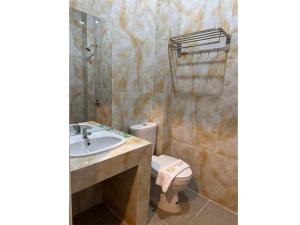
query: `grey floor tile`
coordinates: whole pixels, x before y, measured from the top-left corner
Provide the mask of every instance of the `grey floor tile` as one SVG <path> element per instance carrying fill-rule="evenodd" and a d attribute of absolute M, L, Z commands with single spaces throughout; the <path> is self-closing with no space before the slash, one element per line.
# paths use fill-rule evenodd
<path fill-rule="evenodd" d="M 157 213 L 156 211 L 156 207 L 155 207 L 152 205 L 150 205 L 149 210 L 149 220 L 148 225 L 167 225 L 167 223 L 162 220 L 164 219 L 159 218 Z"/>
<path fill-rule="evenodd" d="M 237 215 L 214 203 L 210 201 L 191 222 L 190 225 L 236 225 L 238 224 Z"/>
<path fill-rule="evenodd" d="M 160 187 L 159 186 L 155 184 L 155 180 L 153 179 L 151 179 L 151 185 L 150 203 L 151 203 L 149 207 L 149 225 L 167 225 L 163 220 L 158 217 L 156 210 L 157 204 L 159 200 L 160 191 Z"/>
<path fill-rule="evenodd" d="M 91 224 L 93 225 L 124 225 L 118 218 L 114 216 L 115 215 L 111 213 L 107 215 L 96 221 Z"/>
<path fill-rule="evenodd" d="M 111 213 L 109 209 L 103 204 L 98 204 L 90 209 L 78 215 L 73 218 L 73 224 L 76 225 L 90 225 L 94 222 L 107 215 Z"/>
<path fill-rule="evenodd" d="M 192 192 L 188 189 L 183 190 L 185 191 L 179 192 L 179 200 L 181 207 L 181 212 L 174 214 L 165 212 L 159 209 L 154 206 L 153 211 L 154 209 L 156 216 L 159 217 L 154 219 L 159 219 L 159 221 L 165 223 L 169 225 L 187 225 L 192 219 L 208 201 L 207 199 Z"/>

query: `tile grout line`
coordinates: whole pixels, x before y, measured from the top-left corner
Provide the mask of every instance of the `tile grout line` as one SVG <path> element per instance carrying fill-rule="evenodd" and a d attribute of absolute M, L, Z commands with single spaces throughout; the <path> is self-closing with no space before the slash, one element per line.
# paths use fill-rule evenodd
<path fill-rule="evenodd" d="M 193 222 L 193 221 L 204 209 L 210 201 L 209 199 L 202 208 L 193 216 L 188 224 L 189 225 Z"/>
<path fill-rule="evenodd" d="M 186 188 L 188 189 L 192 192 L 198 195 L 207 199 L 213 203 L 221 207 L 226 210 L 227 210 L 232 213 L 238 216 L 239 215 L 235 212 L 227 208 L 226 208 L 218 203 L 202 195 L 197 192 L 196 192 L 193 190 L 187 187 Z"/>
<path fill-rule="evenodd" d="M 200 194 L 197 192 L 187 187 L 185 188 L 187 189 L 195 194 L 196 194 L 208 200 L 209 201 L 213 201 L 211 200 L 205 196 Z"/>

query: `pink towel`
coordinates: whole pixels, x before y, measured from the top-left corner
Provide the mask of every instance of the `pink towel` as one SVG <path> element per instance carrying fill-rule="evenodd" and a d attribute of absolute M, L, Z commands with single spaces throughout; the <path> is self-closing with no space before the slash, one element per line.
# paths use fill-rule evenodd
<path fill-rule="evenodd" d="M 172 162 L 160 169 L 159 169 L 156 181 L 156 184 L 161 186 L 163 192 L 166 193 L 170 185 L 174 179 L 179 173 L 188 168 L 189 168 L 189 165 L 180 159 L 176 160 L 177 161 Z"/>

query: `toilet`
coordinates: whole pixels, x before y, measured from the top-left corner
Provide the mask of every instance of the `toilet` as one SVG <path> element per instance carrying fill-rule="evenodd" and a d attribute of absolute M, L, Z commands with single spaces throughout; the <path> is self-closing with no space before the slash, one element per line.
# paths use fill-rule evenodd
<path fill-rule="evenodd" d="M 148 122 L 146 123 L 138 124 L 130 126 L 130 134 L 137 137 L 144 139 L 152 143 L 152 155 L 151 170 L 152 177 L 155 181 L 159 170 L 159 169 L 172 162 L 178 159 L 176 158 L 165 155 L 155 156 L 154 153 L 156 141 L 157 124 L 152 122 Z M 158 207 L 162 210 L 167 212 L 176 213 L 180 212 L 180 205 L 178 201 L 178 192 L 183 190 L 187 186 L 190 181 L 192 177 L 192 171 L 189 167 L 181 172 L 175 177 L 166 193 L 162 192 L 160 187 L 160 198 L 158 203 Z"/>

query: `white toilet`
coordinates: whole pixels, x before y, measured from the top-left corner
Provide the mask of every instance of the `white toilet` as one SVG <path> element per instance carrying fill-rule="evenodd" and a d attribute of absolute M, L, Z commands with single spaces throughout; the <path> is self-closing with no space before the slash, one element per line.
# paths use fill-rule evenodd
<path fill-rule="evenodd" d="M 158 206 L 161 210 L 174 213 L 178 213 L 180 210 L 180 205 L 178 202 L 178 192 L 183 190 L 187 186 L 190 181 L 192 177 L 192 171 L 189 167 L 180 173 L 175 177 L 166 193 L 160 192 L 160 198 Z M 152 143 L 152 161 L 151 165 L 152 169 L 152 176 L 155 180 L 159 169 L 164 166 L 171 162 L 176 160 L 176 158 L 169 156 L 165 155 L 155 156 L 154 153 L 156 141 L 157 124 L 152 122 L 140 124 L 130 126 L 130 133 L 134 136 L 136 136 L 149 141 Z"/>

